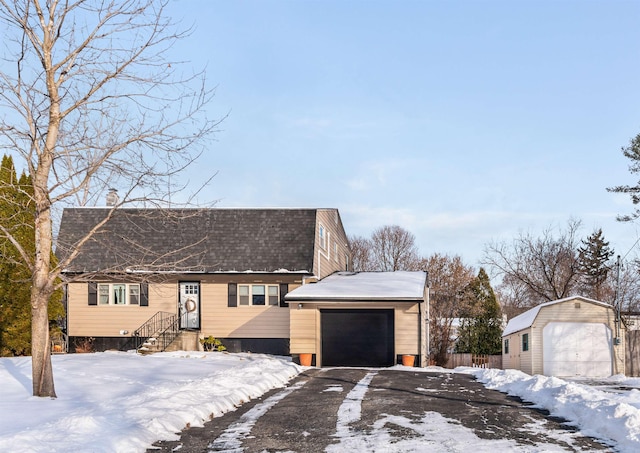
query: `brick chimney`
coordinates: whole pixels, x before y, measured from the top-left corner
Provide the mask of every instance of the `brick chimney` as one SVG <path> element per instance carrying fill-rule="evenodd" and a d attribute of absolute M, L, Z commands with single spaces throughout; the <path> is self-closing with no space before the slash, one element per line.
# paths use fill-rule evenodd
<path fill-rule="evenodd" d="M 116 206 L 119 200 L 119 197 L 117 193 L 117 189 L 113 188 L 111 188 L 108 193 L 106 197 L 106 202 L 107 206 Z"/>

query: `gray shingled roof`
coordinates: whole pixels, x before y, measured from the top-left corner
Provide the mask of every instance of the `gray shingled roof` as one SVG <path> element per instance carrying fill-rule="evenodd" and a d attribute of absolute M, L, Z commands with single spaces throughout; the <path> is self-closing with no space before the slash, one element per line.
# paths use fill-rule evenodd
<path fill-rule="evenodd" d="M 276 272 L 282 270 L 312 272 L 316 218 L 316 209 L 213 209 L 121 209 L 81 248 L 79 256 L 66 268 L 65 272 L 85 272 L 106 271 L 121 272 L 126 270 L 147 271 L 237 272 Z M 109 208 L 69 208 L 64 210 L 57 241 L 56 254 L 61 259 L 67 256 L 85 234 L 107 216 Z"/>

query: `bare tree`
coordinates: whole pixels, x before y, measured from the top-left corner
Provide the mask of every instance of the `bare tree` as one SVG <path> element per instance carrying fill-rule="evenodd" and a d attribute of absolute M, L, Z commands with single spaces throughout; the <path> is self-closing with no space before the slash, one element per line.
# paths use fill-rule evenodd
<path fill-rule="evenodd" d="M 79 0 L 71 2 L 55 0 L 0 0 L 0 18 L 3 28 L 4 59 L 0 73 L 0 110 L 5 112 L 0 121 L 0 146 L 16 158 L 16 165 L 23 164 L 33 180 L 33 201 L 36 213 L 31 226 L 35 240 L 35 253 L 29 253 L 20 240 L 0 225 L 0 233 L 13 243 L 31 274 L 32 348 L 33 395 L 56 397 L 51 366 L 47 306 L 51 295 L 59 285 L 61 273 L 76 256 L 77 251 L 71 251 L 56 265 L 51 259 L 54 225 L 63 207 L 70 204 L 94 204 L 107 187 L 120 189 L 120 198 L 88 233 L 74 244 L 78 250 L 123 204 L 165 206 L 171 195 L 187 187 L 176 176 L 191 165 L 202 151 L 198 146 L 215 131 L 217 122 L 206 118 L 203 108 L 214 94 L 206 89 L 203 73 L 184 75 L 178 62 L 167 59 L 167 52 L 175 41 L 187 37 L 188 33 L 177 31 L 164 14 L 165 0 Z"/>
<path fill-rule="evenodd" d="M 453 343 L 453 323 L 466 309 L 464 294 L 465 289 L 475 277 L 475 272 L 473 268 L 464 264 L 459 256 L 452 256 L 435 254 L 420 261 L 420 265 L 428 271 L 430 288 L 430 308 L 429 312 L 430 324 L 430 354 L 436 365 L 445 366 L 448 360 L 447 355 Z"/>
<path fill-rule="evenodd" d="M 415 243 L 415 235 L 397 225 L 384 226 L 374 231 L 370 241 L 371 245 L 372 263 L 373 270 L 384 271 L 415 270 L 419 260 Z"/>
<path fill-rule="evenodd" d="M 498 293 L 506 296 L 503 302 L 507 301 L 519 307 L 528 308 L 537 304 L 567 297 L 576 288 L 580 275 L 577 232 L 581 226 L 578 220 L 569 220 L 566 230 L 560 230 L 557 237 L 551 228 L 546 229 L 539 238 L 529 233 L 521 234 L 510 243 L 504 242 L 494 242 L 486 246 L 483 262 L 492 268 L 495 273 L 504 277 Z"/>
<path fill-rule="evenodd" d="M 349 243 L 352 259 L 352 270 L 357 272 L 364 271 L 370 271 L 373 269 L 372 260 L 372 245 L 369 239 L 359 236 L 349 236 Z"/>
<path fill-rule="evenodd" d="M 618 265 L 614 265 L 608 277 L 608 284 L 614 292 L 611 302 L 616 304 L 624 314 L 636 314 L 640 312 L 640 266 L 637 260 L 631 262 L 625 263 L 624 260 L 620 260 L 620 269 L 618 269 Z"/>
<path fill-rule="evenodd" d="M 529 294 L 529 289 L 525 283 L 510 275 L 504 274 L 501 281 L 496 287 L 495 290 L 497 297 L 501 304 L 503 314 L 507 316 L 508 320 L 528 310 L 532 306 Z"/>

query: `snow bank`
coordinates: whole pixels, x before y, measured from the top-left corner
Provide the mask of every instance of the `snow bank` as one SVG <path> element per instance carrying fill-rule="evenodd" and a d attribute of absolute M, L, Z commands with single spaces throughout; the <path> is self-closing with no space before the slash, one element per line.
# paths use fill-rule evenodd
<path fill-rule="evenodd" d="M 472 374 L 487 387 L 518 397 L 548 411 L 554 416 L 562 417 L 580 429 L 583 434 L 604 440 L 613 444 L 622 452 L 640 452 L 640 392 L 636 389 L 616 390 L 616 386 L 625 381 L 625 378 L 615 377 L 605 380 L 601 384 L 606 391 L 585 383 L 571 382 L 558 378 L 538 375 L 532 376 L 516 370 L 481 369 L 475 368 L 458 368 L 454 371 Z"/>

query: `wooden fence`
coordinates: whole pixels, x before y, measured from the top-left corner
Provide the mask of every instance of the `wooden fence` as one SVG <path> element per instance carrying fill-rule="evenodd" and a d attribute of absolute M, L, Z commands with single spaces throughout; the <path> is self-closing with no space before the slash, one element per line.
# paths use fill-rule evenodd
<path fill-rule="evenodd" d="M 502 369 L 502 355 L 478 355 L 467 353 L 462 354 L 447 354 L 448 359 L 446 367 L 452 369 L 460 366 L 484 368 L 495 368 Z"/>
<path fill-rule="evenodd" d="M 627 330 L 626 333 L 625 362 L 625 375 L 629 377 L 640 377 L 640 330 Z"/>
<path fill-rule="evenodd" d="M 484 355 L 462 354 L 447 354 L 448 359 L 446 367 L 452 369 L 461 366 L 487 368 L 502 368 L 502 355 Z M 640 330 L 626 330 L 626 336 L 625 359 L 625 375 L 629 377 L 640 377 Z"/>

